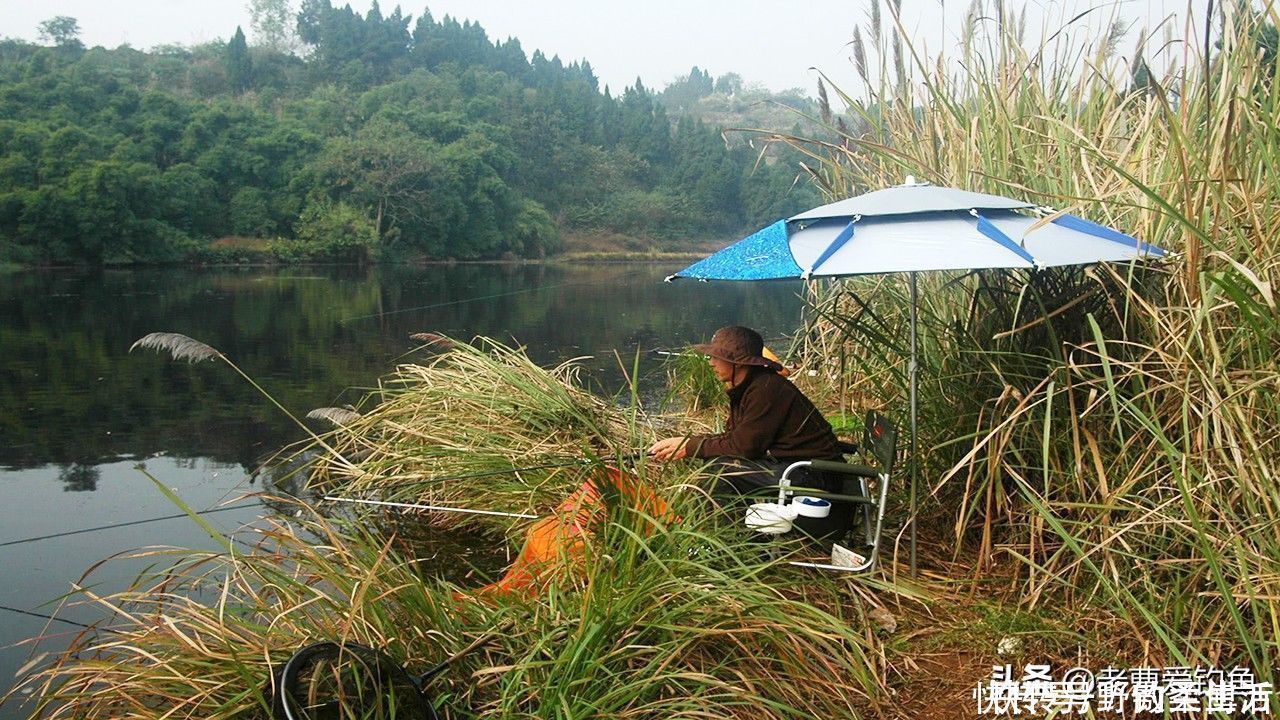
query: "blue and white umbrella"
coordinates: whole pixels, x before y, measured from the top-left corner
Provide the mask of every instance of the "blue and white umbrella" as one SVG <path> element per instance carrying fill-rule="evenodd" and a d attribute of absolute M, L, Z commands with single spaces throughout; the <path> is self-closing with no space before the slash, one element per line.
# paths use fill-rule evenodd
<path fill-rule="evenodd" d="M 903 272 L 911 273 L 911 351 L 910 366 L 911 568 L 914 575 L 916 564 L 916 326 L 917 322 L 916 271 L 1035 268 L 1107 262 L 1123 262 L 1164 256 L 1165 251 L 1121 232 L 1081 218 L 1003 197 L 917 183 L 909 177 L 905 185 L 887 188 L 828 204 L 777 222 L 668 277 L 706 280 L 756 280 L 831 277 Z"/>

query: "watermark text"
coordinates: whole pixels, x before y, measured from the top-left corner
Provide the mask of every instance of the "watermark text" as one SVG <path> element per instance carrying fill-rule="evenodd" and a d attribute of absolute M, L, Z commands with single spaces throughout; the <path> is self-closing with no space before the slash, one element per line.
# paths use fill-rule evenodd
<path fill-rule="evenodd" d="M 1026 664 L 1020 672 L 1008 664 L 993 666 L 990 679 L 979 683 L 973 692 L 979 714 L 1003 716 L 1035 716 L 1095 713 L 1128 716 L 1196 715 L 1221 713 L 1245 716 L 1270 716 L 1273 683 L 1258 681 L 1251 669 L 1239 667 L 1226 670 L 1198 667 L 1139 668 L 1121 669 L 1108 667 L 1096 673 L 1081 667 L 1069 668 L 1057 678 L 1048 664 Z"/>

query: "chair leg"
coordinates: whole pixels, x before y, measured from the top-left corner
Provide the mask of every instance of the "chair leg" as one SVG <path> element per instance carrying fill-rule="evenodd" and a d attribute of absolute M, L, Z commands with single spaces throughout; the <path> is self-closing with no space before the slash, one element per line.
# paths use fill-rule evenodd
<path fill-rule="evenodd" d="M 868 546 L 874 544 L 875 539 L 872 535 L 872 517 L 870 505 L 862 505 L 860 508 L 863 521 L 863 544 Z M 866 479 L 859 477 L 860 494 L 866 498 L 868 495 Z"/>
<path fill-rule="evenodd" d="M 889 479 L 887 474 L 881 474 L 878 479 L 879 489 L 879 494 L 877 506 L 877 516 L 870 554 L 868 567 L 874 567 L 878 559 L 879 546 L 882 540 L 883 524 L 887 499 L 887 488 Z"/>

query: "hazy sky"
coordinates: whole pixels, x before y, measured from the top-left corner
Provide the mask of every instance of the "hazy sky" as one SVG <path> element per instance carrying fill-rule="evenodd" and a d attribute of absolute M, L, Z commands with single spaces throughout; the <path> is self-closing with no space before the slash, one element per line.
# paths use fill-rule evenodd
<path fill-rule="evenodd" d="M 777 91 L 796 86 L 812 95 L 816 84 L 815 66 L 841 82 L 851 83 L 854 76 L 847 48 L 855 26 L 867 24 L 871 0 L 809 0 L 801 3 L 778 0 L 657 0 L 624 3 L 607 0 L 416 0 L 400 4 L 404 12 L 416 18 L 428 6 L 437 20 L 446 15 L 478 21 L 493 39 L 519 38 L 527 54 L 537 49 L 566 61 L 587 58 L 600 79 L 616 91 L 640 77 L 647 86 L 660 89 L 696 64 L 716 76 L 732 71 Z M 159 44 L 193 44 L 230 37 L 240 24 L 253 41 L 245 0 L 0 0 L 0 36 L 36 40 L 38 22 L 57 15 L 77 17 L 85 44 L 112 47 L 125 43 L 143 50 Z M 903 0 L 904 25 L 933 51 L 945 41 L 953 47 L 970 4 L 953 0 Z M 1090 3 L 1083 0 L 1026 2 L 1032 29 L 1045 22 L 1057 29 L 1064 19 L 1096 4 L 1107 8 L 1092 15 L 1102 25 L 1111 14 L 1111 2 Z M 1131 0 L 1120 3 L 1120 12 L 1139 27 L 1175 14 L 1180 38 L 1189 3 L 1175 0 Z M 370 0 L 352 0 L 351 6 L 362 14 L 369 8 Z M 388 14 L 398 3 L 383 0 L 381 10 Z M 1007 0 L 1008 7 L 1021 6 L 1016 0 Z"/>

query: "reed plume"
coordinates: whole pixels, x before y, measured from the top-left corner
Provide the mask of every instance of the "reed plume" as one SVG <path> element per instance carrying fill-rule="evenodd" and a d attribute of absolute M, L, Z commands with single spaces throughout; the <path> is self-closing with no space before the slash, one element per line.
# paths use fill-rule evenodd
<path fill-rule="evenodd" d="M 220 352 L 208 345 L 184 335 L 172 332 L 155 332 L 146 335 L 139 339 L 130 347 L 129 352 L 137 348 L 151 349 L 161 352 L 168 352 L 176 360 L 186 360 L 191 363 L 222 358 L 226 359 Z"/>
<path fill-rule="evenodd" d="M 348 408 L 338 407 L 325 407 L 314 409 L 308 413 L 306 417 L 310 419 L 319 419 L 328 421 L 337 426 L 343 426 L 348 425 L 358 420 L 363 416 L 360 413 Z"/>
<path fill-rule="evenodd" d="M 436 345 L 440 346 L 440 349 L 448 349 L 454 345 L 455 341 L 443 335 L 432 332 L 420 332 L 411 334 L 409 338 L 415 341 L 420 342 L 427 346 Z"/>
<path fill-rule="evenodd" d="M 860 28 L 855 28 L 851 45 L 853 53 L 853 59 L 858 76 L 861 78 L 864 84 L 869 83 L 865 43 L 862 36 Z"/>

